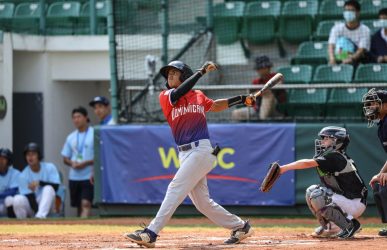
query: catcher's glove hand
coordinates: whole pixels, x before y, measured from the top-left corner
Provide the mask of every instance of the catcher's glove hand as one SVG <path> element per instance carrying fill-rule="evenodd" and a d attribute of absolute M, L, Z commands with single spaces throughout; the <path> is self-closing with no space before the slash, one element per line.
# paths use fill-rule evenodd
<path fill-rule="evenodd" d="M 203 65 L 198 71 L 200 71 L 202 75 L 203 75 L 209 72 L 214 71 L 218 69 L 218 65 L 211 61 L 206 61 Z"/>
<path fill-rule="evenodd" d="M 267 192 L 271 189 L 275 182 L 280 176 L 280 167 L 278 163 L 279 162 L 274 162 L 270 164 L 268 171 L 261 185 L 260 190 L 263 192 Z"/>

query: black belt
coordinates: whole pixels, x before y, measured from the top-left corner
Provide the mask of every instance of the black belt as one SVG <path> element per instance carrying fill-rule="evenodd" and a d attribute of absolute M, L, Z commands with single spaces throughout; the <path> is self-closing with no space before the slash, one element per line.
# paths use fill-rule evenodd
<path fill-rule="evenodd" d="M 178 151 L 181 152 L 187 151 L 197 147 L 199 146 L 199 141 L 196 141 L 191 143 L 178 146 Z"/>
<path fill-rule="evenodd" d="M 177 147 L 179 152 L 182 152 L 190 150 L 199 146 L 199 141 L 197 141 L 187 144 L 181 145 Z M 216 156 L 217 156 L 221 149 L 217 144 L 213 150 L 212 154 Z"/>

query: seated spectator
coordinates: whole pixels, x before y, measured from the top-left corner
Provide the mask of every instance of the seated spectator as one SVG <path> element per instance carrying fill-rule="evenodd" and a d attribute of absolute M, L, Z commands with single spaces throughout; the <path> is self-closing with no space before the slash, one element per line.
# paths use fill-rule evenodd
<path fill-rule="evenodd" d="M 5 215 L 11 218 L 15 218 L 13 207 L 13 203 L 14 197 L 18 192 L 18 180 L 20 173 L 20 171 L 12 167 L 12 151 L 7 148 L 1 148 L 0 151 L 0 217 Z"/>
<path fill-rule="evenodd" d="M 53 208 L 57 190 L 58 190 L 60 182 L 60 177 L 57 168 L 54 164 L 41 161 L 43 156 L 37 143 L 29 143 L 24 150 L 24 154 L 25 160 L 28 164 L 22 172 L 19 178 L 19 195 L 14 196 L 14 210 L 15 214 L 18 219 L 24 219 L 28 217 L 33 217 L 42 219 L 46 217 Z"/>
<path fill-rule="evenodd" d="M 379 30 L 372 36 L 371 41 L 371 54 L 376 62 L 381 63 L 387 63 L 387 8 L 386 8 L 379 10 L 379 23 L 378 23 L 381 28 L 380 30 Z"/>
<path fill-rule="evenodd" d="M 346 23 L 335 24 L 331 30 L 328 42 L 329 63 L 332 64 L 340 63 L 347 64 L 351 64 L 355 65 L 361 62 L 365 63 L 369 61 L 369 57 L 368 55 L 370 48 L 370 29 L 365 25 L 360 23 L 359 19 L 361 6 L 357 1 L 351 0 L 345 2 L 343 15 Z"/>
<path fill-rule="evenodd" d="M 276 105 L 278 101 L 282 103 L 286 99 L 285 95 L 285 91 L 281 90 L 271 90 L 264 93 L 261 97 L 257 98 L 256 102 L 256 106 L 253 108 L 246 107 L 235 109 L 232 113 L 232 120 L 247 120 L 258 113 L 259 119 L 264 120 L 269 118 L 282 116 L 276 109 Z M 254 85 L 263 85 L 277 73 L 271 71 L 273 64 L 267 56 L 261 56 L 256 58 L 255 63 L 255 69 L 259 77 L 253 80 L 252 83 Z"/>

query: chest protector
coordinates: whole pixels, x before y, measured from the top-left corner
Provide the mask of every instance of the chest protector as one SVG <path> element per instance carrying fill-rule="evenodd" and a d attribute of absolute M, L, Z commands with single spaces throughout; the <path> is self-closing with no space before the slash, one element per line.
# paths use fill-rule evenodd
<path fill-rule="evenodd" d="M 346 160 L 346 164 L 345 168 L 339 171 L 332 173 L 326 172 L 322 172 L 318 167 L 317 170 L 322 182 L 335 193 L 342 195 L 350 199 L 359 198 L 363 198 L 367 197 L 367 189 L 364 184 L 364 182 L 358 173 L 355 165 L 353 160 L 351 159 L 345 154 L 337 152 L 343 156 Z"/>

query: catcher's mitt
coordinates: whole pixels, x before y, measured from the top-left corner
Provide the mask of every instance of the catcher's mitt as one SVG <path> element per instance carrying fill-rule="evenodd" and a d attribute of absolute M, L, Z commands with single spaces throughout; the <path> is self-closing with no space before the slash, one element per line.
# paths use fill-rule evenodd
<path fill-rule="evenodd" d="M 271 189 L 275 182 L 280 176 L 280 167 L 278 163 L 279 162 L 274 162 L 270 164 L 268 171 L 261 185 L 260 190 L 263 192 L 267 192 Z"/>

